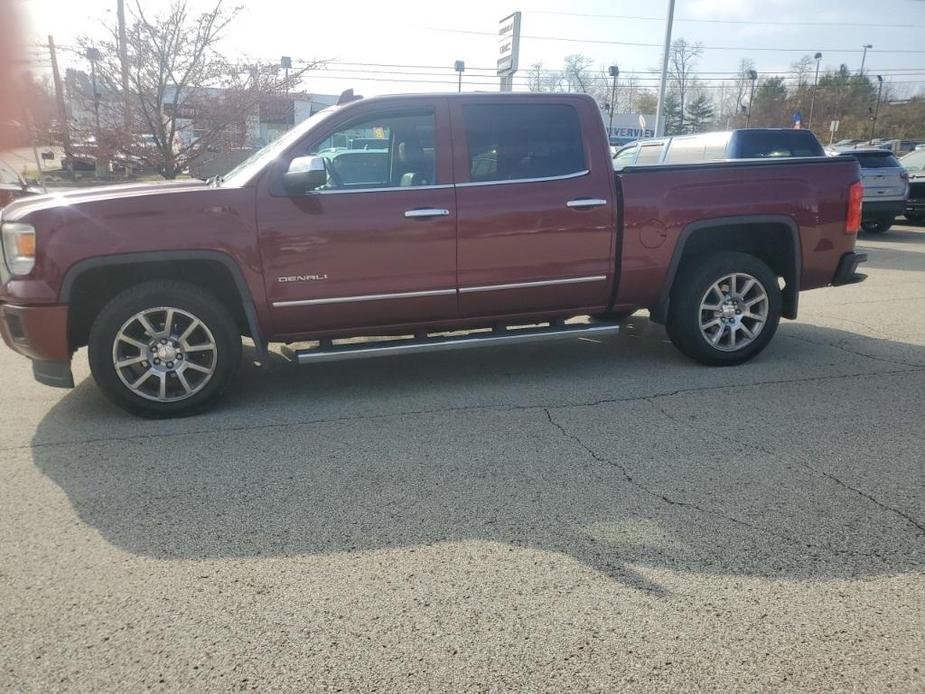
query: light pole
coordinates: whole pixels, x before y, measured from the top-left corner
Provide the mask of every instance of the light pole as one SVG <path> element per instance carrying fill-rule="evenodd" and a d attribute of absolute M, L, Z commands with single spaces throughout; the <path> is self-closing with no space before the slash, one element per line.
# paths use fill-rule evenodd
<path fill-rule="evenodd" d="M 876 125 L 879 113 L 879 109 L 881 100 L 883 83 L 883 78 L 881 75 L 877 75 L 877 79 L 879 84 L 878 89 L 877 100 L 871 126 L 870 137 L 871 142 L 874 138 Z"/>
<path fill-rule="evenodd" d="M 619 69 L 617 65 L 613 65 L 609 67 L 609 75 L 613 78 L 612 83 L 608 132 L 608 139 L 613 136 L 612 130 L 613 118 L 615 107 L 615 98 L 617 82 L 617 79 L 619 75 Z"/>
<path fill-rule="evenodd" d="M 461 92 L 462 77 L 465 69 L 465 64 L 463 60 L 458 60 L 454 62 L 454 69 L 458 74 L 458 92 Z"/>
<path fill-rule="evenodd" d="M 100 51 L 94 47 L 89 47 L 86 51 L 86 57 L 91 65 L 91 75 L 93 95 L 93 101 L 95 120 L 97 147 L 100 145 L 100 129 L 99 106 L 99 96 L 97 88 L 96 71 L 96 63 L 101 57 Z"/>
<path fill-rule="evenodd" d="M 864 73 L 864 69 L 866 60 L 866 56 L 868 49 L 874 48 L 872 44 L 865 44 L 861 47 L 863 47 L 863 52 L 861 65 L 860 70 L 860 74 L 863 75 Z"/>
<path fill-rule="evenodd" d="M 745 127 L 749 128 L 754 98 L 755 85 L 759 74 L 754 70 L 749 70 L 748 76 L 751 82 L 750 94 Z"/>
<path fill-rule="evenodd" d="M 284 68 L 285 80 L 285 89 L 287 96 L 289 92 L 289 71 L 292 66 L 292 60 L 290 56 L 282 56 L 280 60 L 280 67 Z"/>
<path fill-rule="evenodd" d="M 668 12 L 666 22 L 666 28 L 659 94 L 657 105 L 655 132 L 655 136 L 658 137 L 664 133 L 663 121 L 664 117 L 664 103 L 666 94 L 668 66 L 669 62 L 675 0 L 669 0 Z"/>
<path fill-rule="evenodd" d="M 812 125 L 814 109 L 819 72 L 822 55 L 822 52 L 817 52 L 814 56 L 816 63 L 815 75 L 811 99 L 811 105 L 808 124 L 808 129 L 812 131 Z"/>

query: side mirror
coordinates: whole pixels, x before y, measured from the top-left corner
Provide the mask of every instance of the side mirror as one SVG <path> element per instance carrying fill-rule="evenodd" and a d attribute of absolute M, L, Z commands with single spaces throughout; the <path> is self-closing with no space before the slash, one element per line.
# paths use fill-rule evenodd
<path fill-rule="evenodd" d="M 294 195 L 303 195 L 318 188 L 326 183 L 328 178 L 324 158 L 319 156 L 305 156 L 295 158 L 291 161 L 288 169 L 283 178 L 284 187 L 287 193 Z"/>

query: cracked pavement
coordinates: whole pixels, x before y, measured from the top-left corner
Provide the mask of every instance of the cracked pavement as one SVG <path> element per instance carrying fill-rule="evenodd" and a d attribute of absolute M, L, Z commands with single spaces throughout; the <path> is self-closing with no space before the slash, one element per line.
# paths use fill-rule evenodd
<path fill-rule="evenodd" d="M 68 393 L 33 384 L 26 360 L 0 350 L 4 405 L 0 460 L 0 691 L 343 691 L 347 692 L 918 691 L 925 689 L 925 404 L 925 228 L 897 226 L 883 237 L 860 237 L 871 259 L 865 284 L 803 294 L 800 321 L 784 323 L 770 348 L 750 365 L 725 369 L 700 368 L 674 352 L 661 329 L 637 314 L 615 338 L 301 367 L 274 358 L 265 370 L 247 367 L 219 410 L 201 417 L 163 422 L 134 420 L 108 404 L 89 381 L 84 353 L 75 360 L 78 388 Z"/>

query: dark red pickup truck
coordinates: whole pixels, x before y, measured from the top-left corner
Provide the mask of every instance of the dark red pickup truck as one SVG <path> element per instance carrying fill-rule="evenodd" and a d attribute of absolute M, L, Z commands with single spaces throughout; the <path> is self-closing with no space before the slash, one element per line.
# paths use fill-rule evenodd
<path fill-rule="evenodd" d="M 185 415 L 214 401 L 231 379 L 241 358 L 241 335 L 252 337 L 260 361 L 270 343 L 314 343 L 287 353 L 298 363 L 566 337 L 617 330 L 622 317 L 646 307 L 684 354 L 709 365 L 741 364 L 761 351 L 771 339 L 781 317 L 796 317 L 799 291 L 863 280 L 855 268 L 866 258 L 854 252 L 862 199 L 858 164 L 843 158 L 790 159 L 628 168 L 615 175 L 599 108 L 584 95 L 514 94 L 414 95 L 351 100 L 316 114 L 219 180 L 86 190 L 19 201 L 2 210 L 3 251 L 0 328 L 8 346 L 32 359 L 35 378 L 49 385 L 72 387 L 70 363 L 75 350 L 87 344 L 92 375 L 108 396 L 131 412 L 151 416 Z M 588 322 L 563 322 L 587 314 Z"/>

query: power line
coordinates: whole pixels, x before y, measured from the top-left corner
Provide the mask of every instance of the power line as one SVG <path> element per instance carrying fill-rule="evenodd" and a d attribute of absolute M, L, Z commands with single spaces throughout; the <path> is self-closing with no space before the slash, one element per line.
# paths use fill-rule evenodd
<path fill-rule="evenodd" d="M 726 46 L 714 46 L 700 45 L 705 50 L 720 50 L 782 52 L 811 53 L 815 51 L 821 51 L 825 53 L 862 53 L 862 49 L 808 48 L 785 48 Z M 521 39 L 527 39 L 588 44 L 599 44 L 621 46 L 650 47 L 663 47 L 661 43 L 598 40 L 521 34 Z M 423 27 L 428 31 L 497 37 L 495 33 L 491 32 L 433 27 Z M 905 49 L 876 49 L 868 52 L 875 53 L 925 54 L 925 50 Z"/>
<path fill-rule="evenodd" d="M 724 24 L 784 26 L 837 26 L 875 28 L 921 28 L 925 26 L 920 24 L 886 24 L 866 23 L 807 21 L 767 21 L 745 20 L 700 19 L 690 18 L 675 18 L 674 22 Z M 531 14 L 541 14 L 595 18 L 621 19 L 665 22 L 665 17 L 655 17 L 628 15 L 602 14 L 556 11 L 527 10 Z"/>

